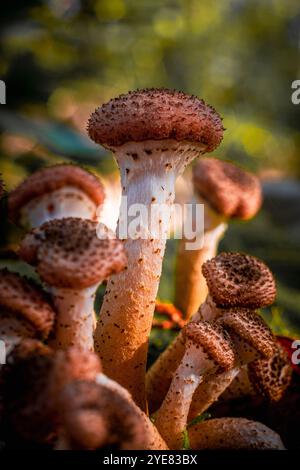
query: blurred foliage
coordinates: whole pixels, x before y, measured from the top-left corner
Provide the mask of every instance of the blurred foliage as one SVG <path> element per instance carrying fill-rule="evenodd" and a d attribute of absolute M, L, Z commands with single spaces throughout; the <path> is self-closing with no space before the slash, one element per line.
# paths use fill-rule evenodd
<path fill-rule="evenodd" d="M 300 42 L 300 0 L 209 0 L 33 0 L 11 0 L 1 5 L 0 77 L 7 83 L 7 105 L 0 107 L 0 169 L 9 190 L 38 167 L 64 160 L 70 160 L 90 166 L 101 174 L 114 172 L 116 167 L 110 155 L 88 140 L 85 130 L 88 116 L 101 103 L 129 89 L 160 86 L 179 89 L 202 97 L 222 114 L 227 131 L 217 156 L 241 163 L 245 167 L 262 173 L 271 172 L 293 178 L 300 175 L 300 131 L 299 127 L 300 107 L 291 103 L 291 83 L 300 76 L 299 46 Z M 292 323 L 300 325 L 300 233 L 298 228 L 290 235 L 290 216 L 286 225 L 273 218 L 276 209 L 270 212 L 267 207 L 257 219 L 247 224 L 232 223 L 222 243 L 222 249 L 247 251 L 263 258 L 276 273 L 279 287 L 278 308 L 282 316 L 288 315 Z M 176 242 L 169 241 L 160 291 L 161 298 L 172 300 Z M 1 235 L 2 244 L 17 237 L 12 227 L 8 227 L 9 238 Z M 285 205 L 280 212 L 285 213 Z"/>

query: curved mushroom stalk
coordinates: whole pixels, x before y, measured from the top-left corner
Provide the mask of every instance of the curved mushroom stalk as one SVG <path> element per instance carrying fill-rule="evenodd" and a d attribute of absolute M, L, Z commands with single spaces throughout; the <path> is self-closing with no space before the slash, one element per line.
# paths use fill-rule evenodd
<path fill-rule="evenodd" d="M 94 351 L 93 333 L 95 328 L 94 303 L 96 293 L 99 283 L 82 290 L 75 289 L 57 288 L 54 287 L 50 289 L 57 312 L 56 329 L 55 339 L 48 343 L 55 349 L 65 349 L 71 346 L 76 346 L 85 350 Z"/>
<path fill-rule="evenodd" d="M 213 322 L 216 317 L 221 316 L 228 309 L 234 307 L 254 309 L 269 305 L 273 302 L 276 294 L 276 287 L 272 273 L 263 262 L 252 256 L 236 253 L 222 253 L 207 262 L 202 266 L 202 271 L 208 285 L 209 295 L 199 311 L 193 319 L 200 319 Z M 170 385 L 172 373 L 176 370 L 183 355 L 182 338 L 180 333 L 172 344 L 163 352 L 147 373 L 147 395 L 151 412 L 155 411 L 161 403 Z"/>
<path fill-rule="evenodd" d="M 205 421 L 201 423 L 191 426 L 188 431 L 190 445 L 191 449 L 198 450 L 216 450 L 220 449 L 237 450 L 285 450 L 285 447 L 279 435 L 271 429 L 261 423 L 242 418 L 218 418 Z"/>
<path fill-rule="evenodd" d="M 146 376 L 146 392 L 150 414 L 153 414 L 161 405 L 167 393 L 171 383 L 173 375 L 183 357 L 185 350 L 185 345 L 184 332 L 182 329 L 169 347 L 163 352 L 149 370 Z M 197 313 L 193 316 L 192 321 L 195 322 L 202 320 L 203 321 L 210 321 L 222 314 L 222 310 L 217 308 L 209 294 L 206 300 L 202 305 Z"/>
<path fill-rule="evenodd" d="M 100 143 L 113 151 L 120 168 L 123 192 L 119 221 L 119 236 L 127 238 L 125 244 L 129 262 L 127 272 L 115 277 L 108 285 L 95 334 L 95 346 L 100 355 L 105 372 L 132 392 L 133 399 L 146 410 L 145 385 L 145 378 L 148 343 L 152 322 L 170 218 L 170 209 L 174 199 L 175 179 L 194 158 L 217 147 L 222 140 L 223 128 L 220 117 L 215 111 L 200 100 L 175 91 L 150 89 L 132 92 L 122 95 L 99 108 L 91 116 L 88 126 L 89 135 L 96 143 Z M 156 213 L 154 224 L 149 224 L 152 219 L 153 209 Z M 133 218 L 137 215 L 135 211 L 141 211 L 137 222 Z M 125 237 L 121 233 L 124 226 L 127 233 Z"/>
<path fill-rule="evenodd" d="M 270 359 L 274 355 L 275 349 L 275 339 L 270 329 L 259 315 L 251 310 L 238 309 L 224 313 L 216 323 L 220 323 L 229 333 L 235 348 L 236 356 L 235 367 L 230 371 L 218 373 L 205 383 L 201 384 L 195 393 L 193 399 L 189 414 L 189 421 L 206 411 L 211 404 L 215 402 L 235 378 L 238 374 L 242 367 L 260 358 Z"/>
<path fill-rule="evenodd" d="M 212 258 L 216 255 L 219 241 L 226 230 L 228 222 L 234 218 L 248 220 L 256 214 L 262 204 L 262 194 L 260 182 L 255 176 L 230 163 L 212 158 L 202 158 L 193 168 L 193 181 L 195 196 L 195 202 L 205 204 L 204 242 L 202 249 L 186 250 L 185 239 L 179 243 L 179 249 L 177 257 L 176 276 L 176 296 L 175 305 L 189 318 L 194 314 L 205 299 L 207 292 L 207 286 L 201 269 L 204 262 Z"/>
<path fill-rule="evenodd" d="M 50 220 L 59 219 L 66 217 L 75 217 L 96 220 L 98 209 L 104 200 L 104 191 L 103 186 L 96 176 L 80 167 L 75 165 L 60 164 L 49 167 L 40 169 L 31 175 L 13 191 L 9 194 L 8 204 L 10 217 L 16 222 L 18 222 L 27 227 L 35 228 Z"/>
<path fill-rule="evenodd" d="M 204 322 L 198 323 L 191 323 L 184 329 L 186 340 L 185 346 L 186 350 L 181 362 L 175 373 L 169 390 L 155 418 L 155 424 L 160 433 L 171 449 L 181 449 L 183 442 L 183 432 L 186 428 L 189 409 L 195 392 L 203 380 L 206 374 L 213 370 L 219 368 L 227 370 L 234 366 L 234 352 L 230 340 L 223 329 Z"/>
<path fill-rule="evenodd" d="M 113 233 L 103 225 L 86 219 L 66 218 L 47 222 L 27 235 L 21 243 L 20 252 L 21 258 L 36 267 L 36 271 L 47 285 L 52 294 L 57 310 L 57 314 L 54 337 L 52 344 L 55 348 L 60 348 L 64 349 L 71 346 L 77 346 L 87 350 L 93 350 L 94 316 L 94 300 L 96 289 L 101 282 L 111 275 L 118 272 L 126 266 L 126 258 L 122 242 L 116 239 Z"/>

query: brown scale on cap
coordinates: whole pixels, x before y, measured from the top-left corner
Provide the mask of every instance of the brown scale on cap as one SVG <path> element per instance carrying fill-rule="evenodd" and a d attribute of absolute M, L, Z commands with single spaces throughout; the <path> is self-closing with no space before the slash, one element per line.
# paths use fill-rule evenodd
<path fill-rule="evenodd" d="M 277 342 L 275 354 L 269 359 L 261 359 L 254 361 L 248 365 L 248 373 L 250 381 L 257 391 L 271 401 L 278 401 L 282 398 L 292 379 L 292 368 L 287 354 L 283 347 Z"/>
<path fill-rule="evenodd" d="M 100 228 L 98 223 L 86 219 L 66 218 L 47 222 L 27 235 L 21 244 L 20 257 L 30 264 L 35 265 L 38 273 L 43 281 L 52 286 L 75 289 L 82 289 L 98 283 L 124 268 L 126 261 L 122 241 L 112 237 L 112 233 L 102 225 L 103 230 L 106 230 L 106 238 L 98 238 L 96 230 Z"/>
<path fill-rule="evenodd" d="M 240 340 L 248 345 L 258 353 L 259 357 L 269 358 L 272 357 L 275 351 L 276 343 L 275 337 L 270 329 L 262 318 L 254 311 L 246 309 L 236 309 L 234 310 L 229 310 L 222 315 L 218 321 L 219 322 L 231 333 Z"/>
<path fill-rule="evenodd" d="M 103 186 L 96 176 L 80 167 L 73 165 L 61 164 L 41 169 L 31 175 L 13 191 L 10 193 L 8 201 L 9 213 L 13 220 L 16 220 L 22 207 L 34 199 L 64 187 L 65 186 L 73 186 L 83 191 L 97 206 L 103 203 L 105 196 Z"/>
<path fill-rule="evenodd" d="M 43 337 L 47 337 L 53 325 L 55 314 L 45 295 L 37 286 L 30 281 L 13 272 L 9 272 L 6 268 L 5 269 L 0 270 L 0 306 L 2 310 L 4 310 L 12 315 L 14 314 L 21 319 L 25 320 Z"/>
<path fill-rule="evenodd" d="M 104 387 L 92 382 L 78 381 L 72 383 L 64 389 L 59 401 L 59 408 L 60 412 L 65 444 L 70 449 L 93 449 L 110 448 L 126 450 L 132 450 L 145 449 L 146 437 L 145 432 L 145 428 L 139 414 L 135 413 L 133 409 L 133 404 L 128 400 Z"/>
<path fill-rule="evenodd" d="M 228 218 L 239 218 L 245 220 L 249 219 L 254 216 L 261 207 L 262 199 L 262 192 L 260 183 L 257 177 L 250 173 L 243 170 L 236 165 L 213 158 L 205 158 L 198 161 L 193 170 L 193 178 L 195 191 L 206 200 L 215 211 Z"/>
<path fill-rule="evenodd" d="M 189 436 L 191 449 L 204 450 L 230 449 L 235 450 L 239 449 L 248 450 L 286 450 L 279 435 L 271 429 L 261 423 L 242 418 L 219 418 L 205 421 L 193 426 L 189 429 Z"/>
<path fill-rule="evenodd" d="M 221 253 L 213 259 L 206 261 L 202 267 L 202 271 L 208 286 L 209 292 L 217 306 L 226 308 L 233 307 L 242 307 L 254 309 L 272 304 L 276 295 L 276 285 L 272 273 L 262 261 L 252 256 L 239 253 Z"/>
<path fill-rule="evenodd" d="M 230 369 L 234 364 L 235 358 L 231 340 L 227 332 L 221 325 L 213 324 L 204 321 L 202 322 L 190 322 L 183 330 L 185 338 L 202 347 L 202 348 L 215 363 L 225 370 Z"/>
<path fill-rule="evenodd" d="M 110 147 L 120 146 L 127 142 L 138 142 L 150 140 L 159 140 L 172 139 L 176 141 L 188 141 L 205 145 L 207 152 L 213 151 L 221 142 L 223 135 L 222 121 L 218 113 L 212 108 L 196 97 L 187 95 L 181 92 L 164 89 L 145 89 L 131 92 L 120 96 L 104 104 L 93 113 L 88 124 L 88 132 L 91 139 L 100 144 Z"/>

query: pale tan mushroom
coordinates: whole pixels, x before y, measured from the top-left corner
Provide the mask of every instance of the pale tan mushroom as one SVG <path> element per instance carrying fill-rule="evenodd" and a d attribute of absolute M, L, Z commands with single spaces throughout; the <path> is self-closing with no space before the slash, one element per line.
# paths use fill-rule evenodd
<path fill-rule="evenodd" d="M 191 449 L 204 450 L 219 450 L 223 449 L 230 450 L 286 450 L 279 435 L 268 427 L 261 423 L 242 418 L 219 418 L 217 419 L 211 419 L 192 426 L 188 429 L 189 440 Z"/>
<path fill-rule="evenodd" d="M 235 352 L 229 336 L 223 328 L 219 325 L 206 322 L 192 322 L 187 325 L 183 331 L 185 339 L 185 353 L 178 367 L 175 372 L 168 392 L 164 400 L 155 417 L 155 424 L 158 430 L 168 445 L 172 449 L 181 449 L 183 445 L 183 433 L 187 426 L 187 422 L 190 406 L 195 392 L 207 374 L 212 370 L 216 373 L 220 371 L 227 371 L 233 368 L 235 361 Z"/>
<path fill-rule="evenodd" d="M 27 235 L 21 243 L 20 252 L 21 258 L 35 267 L 42 281 L 49 286 L 57 311 L 55 338 L 52 344 L 56 349 L 64 349 L 73 345 L 86 349 L 93 350 L 94 315 L 94 300 L 97 288 L 101 282 L 124 268 L 126 264 L 126 258 L 122 242 L 116 238 L 110 230 L 90 220 L 74 218 L 66 218 L 47 222 Z"/>
<path fill-rule="evenodd" d="M 262 261 L 254 257 L 238 253 L 222 253 L 203 264 L 203 274 L 208 284 L 209 294 L 192 321 L 206 320 L 213 321 L 227 309 L 233 307 L 255 309 L 271 304 L 274 300 L 276 293 L 275 281 L 271 272 Z M 184 353 L 184 342 L 180 332 L 171 344 L 159 357 L 147 373 L 146 387 L 150 412 L 156 411 L 161 404 L 168 390 L 174 373 Z"/>
<path fill-rule="evenodd" d="M 202 248 L 192 249 L 186 247 L 187 239 L 183 238 L 179 241 L 176 268 L 175 304 L 182 312 L 187 319 L 197 312 L 200 305 L 204 302 L 208 292 L 206 281 L 202 271 L 202 265 L 208 260 L 216 256 L 219 241 L 224 234 L 231 219 L 237 218 L 243 220 L 248 220 L 253 217 L 261 207 L 262 197 L 261 185 L 257 177 L 233 164 L 213 158 L 202 158 L 193 168 L 193 179 L 196 204 L 204 204 L 205 218 Z"/>
<path fill-rule="evenodd" d="M 131 391 L 134 399 L 142 408 L 146 410 L 145 387 L 145 379 L 148 343 L 161 271 L 170 218 L 170 210 L 174 200 L 176 178 L 192 160 L 203 153 L 212 151 L 220 144 L 223 134 L 222 120 L 216 111 L 197 98 L 179 92 L 162 89 L 148 89 L 131 92 L 114 99 L 103 105 L 92 114 L 88 124 L 88 131 L 92 140 L 112 150 L 120 168 L 123 195 L 119 218 L 118 231 L 126 239 L 125 245 L 128 256 L 128 269 L 109 281 L 95 334 L 95 347 L 101 358 L 106 373 Z M 130 216 L 130 210 L 136 209 L 135 204 L 143 205 L 143 210 L 135 231 L 132 223 L 135 216 Z M 155 211 L 155 224 L 150 222 Z"/>
<path fill-rule="evenodd" d="M 78 166 L 69 164 L 60 164 L 54 166 L 43 168 L 37 171 L 31 175 L 15 189 L 9 195 L 8 202 L 9 214 L 12 219 L 22 225 L 32 228 L 38 227 L 47 221 L 67 217 L 77 217 L 95 220 L 97 213 L 97 208 L 103 204 L 104 198 L 104 192 L 103 185 L 95 175 Z"/>

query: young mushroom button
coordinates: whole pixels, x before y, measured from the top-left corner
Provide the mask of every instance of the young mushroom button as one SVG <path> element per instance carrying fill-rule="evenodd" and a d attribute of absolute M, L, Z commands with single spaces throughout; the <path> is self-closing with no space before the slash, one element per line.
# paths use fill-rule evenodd
<path fill-rule="evenodd" d="M 125 244 L 129 260 L 127 271 L 117 276 L 113 282 L 109 282 L 95 335 L 95 346 L 100 355 L 105 372 L 131 391 L 136 402 L 144 409 L 146 408 L 145 389 L 145 376 L 148 342 L 152 321 L 170 219 L 170 208 L 173 203 L 176 178 L 192 160 L 203 153 L 212 151 L 220 144 L 223 134 L 223 128 L 221 119 L 217 112 L 198 98 L 180 92 L 163 89 L 148 89 L 134 91 L 114 99 L 98 108 L 91 116 L 88 125 L 88 132 L 92 140 L 112 150 L 120 168 L 123 195 L 119 218 L 119 233 L 126 239 Z M 143 206 L 139 225 L 134 231 L 131 218 L 127 218 L 130 208 L 135 209 L 135 203 Z"/>
<path fill-rule="evenodd" d="M 127 262 L 122 242 L 115 238 L 114 234 L 104 226 L 86 219 L 67 218 L 47 222 L 27 235 L 21 243 L 20 255 L 23 260 L 34 266 L 41 279 L 48 287 L 52 294 L 57 311 L 56 328 L 53 347 L 64 349 L 73 345 L 89 350 L 93 350 L 94 312 L 94 299 L 97 287 L 104 280 L 123 269 Z"/>
<path fill-rule="evenodd" d="M 204 301 L 207 294 L 207 286 L 201 269 L 204 262 L 216 256 L 219 241 L 226 230 L 228 222 L 232 219 L 237 218 L 243 220 L 247 220 L 255 216 L 261 206 L 262 200 L 261 184 L 256 176 L 231 163 L 212 158 L 203 158 L 197 162 L 193 169 L 194 203 L 204 204 L 204 235 L 201 231 L 195 235 L 204 239 L 200 249 L 187 249 L 186 244 L 191 242 L 184 237 L 179 243 L 176 267 L 176 295 L 175 304 L 184 314 L 186 318 L 190 318 Z"/>
<path fill-rule="evenodd" d="M 80 167 L 75 165 L 60 164 L 39 170 L 31 175 L 15 189 L 9 195 L 8 202 L 9 214 L 12 219 L 22 225 L 29 226 L 33 228 L 37 227 L 50 220 L 66 217 L 77 217 L 96 220 L 97 208 L 102 205 L 105 197 L 103 185 L 96 176 Z"/>

